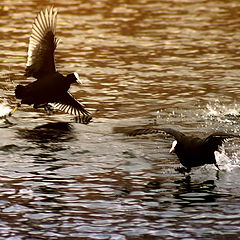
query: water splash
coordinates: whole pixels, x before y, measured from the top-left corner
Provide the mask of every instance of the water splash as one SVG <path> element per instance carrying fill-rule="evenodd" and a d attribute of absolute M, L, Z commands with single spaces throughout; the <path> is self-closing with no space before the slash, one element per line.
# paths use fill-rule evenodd
<path fill-rule="evenodd" d="M 1 103 L 0 106 L 0 118 L 4 118 L 5 117 L 10 113 L 12 109 L 4 103 Z"/>
<path fill-rule="evenodd" d="M 212 119 L 214 119 L 220 122 L 229 122 L 234 123 L 239 122 L 240 112 L 240 105 L 235 103 L 236 104 L 225 105 L 220 102 L 221 101 L 216 101 L 216 102 L 209 104 L 207 104 L 206 109 L 206 115 Z"/>
<path fill-rule="evenodd" d="M 240 167 L 240 151 L 235 152 L 229 157 L 226 153 L 224 146 L 222 147 L 221 148 L 221 152 L 216 151 L 215 154 L 216 160 L 220 168 L 220 169 L 225 171 L 230 172 L 235 169 Z"/>

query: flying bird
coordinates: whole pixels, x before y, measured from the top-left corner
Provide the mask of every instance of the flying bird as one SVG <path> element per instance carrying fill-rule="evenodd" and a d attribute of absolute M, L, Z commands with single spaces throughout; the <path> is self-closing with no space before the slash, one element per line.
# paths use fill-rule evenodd
<path fill-rule="evenodd" d="M 233 138 L 235 137 L 240 138 L 240 136 L 235 134 L 219 132 L 215 132 L 211 134 L 205 138 L 201 138 L 192 136 L 188 136 L 181 132 L 170 128 L 147 128 L 143 129 L 137 129 L 132 131 L 127 134 L 133 136 L 145 134 L 159 133 L 163 132 L 173 136 L 175 140 L 173 142 L 171 148 L 169 152 L 172 153 L 176 153 L 181 163 L 185 168 L 178 169 L 182 172 L 190 172 L 193 167 L 201 166 L 207 164 L 214 164 L 219 170 L 219 166 L 217 164 L 214 152 L 219 150 L 219 148 L 226 139 Z"/>
<path fill-rule="evenodd" d="M 68 91 L 71 84 L 80 82 L 79 75 L 75 72 L 64 76 L 56 70 L 54 54 L 55 50 L 60 40 L 55 36 L 56 28 L 57 10 L 52 7 L 41 11 L 37 16 L 32 27 L 32 31 L 29 42 L 27 61 L 25 72 L 25 76 L 37 79 L 25 86 L 21 85 L 17 85 L 15 89 L 15 95 L 17 99 L 21 99 L 21 104 L 33 105 L 34 108 L 45 108 L 45 110 L 51 110 L 50 106 L 76 116 L 90 116 L 90 114 L 79 101 L 76 100 Z"/>

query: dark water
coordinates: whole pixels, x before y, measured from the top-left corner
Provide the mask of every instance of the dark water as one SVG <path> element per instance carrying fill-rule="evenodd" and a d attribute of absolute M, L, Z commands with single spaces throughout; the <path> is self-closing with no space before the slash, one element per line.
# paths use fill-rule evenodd
<path fill-rule="evenodd" d="M 22 108 L 6 121 L 0 119 L 0 239 L 18 240 L 23 239 L 105 239 L 112 240 L 143 239 L 240 239 L 240 160 L 239 141 L 233 140 L 223 145 L 223 152 L 217 155 L 221 171 L 217 172 L 212 165 L 193 170 L 190 178 L 173 170 L 180 165 L 176 157 L 168 153 L 172 139 L 161 135 L 130 137 L 124 135 L 125 129 L 154 124 L 172 127 L 188 133 L 203 136 L 215 130 L 238 133 L 240 120 L 239 104 L 240 88 L 239 76 L 240 48 L 240 2 L 236 0 L 228 1 L 156 0 L 48 1 L 4 1 L 0 2 L 0 92 L 1 100 L 13 107 L 16 103 L 13 90 L 17 84 L 32 81 L 23 77 L 28 43 L 32 21 L 41 9 L 54 3 L 59 10 L 57 30 L 57 35 L 62 40 L 56 52 L 57 69 L 64 74 L 76 71 L 83 77 L 83 86 L 73 86 L 71 91 L 76 98 L 80 99 L 93 114 L 94 120 L 88 125 L 74 123 L 71 116 L 64 114 L 49 115 L 26 106 Z"/>

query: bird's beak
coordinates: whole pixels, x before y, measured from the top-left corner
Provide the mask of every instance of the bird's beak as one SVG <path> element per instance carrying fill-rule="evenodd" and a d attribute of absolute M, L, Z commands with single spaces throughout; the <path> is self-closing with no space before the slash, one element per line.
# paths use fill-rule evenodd
<path fill-rule="evenodd" d="M 172 144 L 171 149 L 170 148 L 169 153 L 175 153 L 175 148 L 177 144 L 177 142 L 175 139 Z"/>
<path fill-rule="evenodd" d="M 79 84 L 83 84 L 83 81 L 80 79 L 79 78 L 76 82 Z"/>
<path fill-rule="evenodd" d="M 170 148 L 169 153 L 175 153 L 175 148 L 173 147 L 171 147 L 171 150 Z"/>
<path fill-rule="evenodd" d="M 76 78 L 76 82 L 79 84 L 83 84 L 83 82 L 79 77 L 78 73 L 74 72 L 74 74 Z"/>

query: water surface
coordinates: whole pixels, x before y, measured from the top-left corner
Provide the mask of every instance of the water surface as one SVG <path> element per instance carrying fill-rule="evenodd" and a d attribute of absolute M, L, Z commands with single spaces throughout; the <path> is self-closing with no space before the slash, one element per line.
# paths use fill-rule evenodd
<path fill-rule="evenodd" d="M 160 135 L 129 137 L 124 134 L 127 129 L 152 125 L 173 127 L 189 134 L 204 136 L 214 130 L 239 133 L 239 102 L 240 90 L 239 73 L 240 4 L 238 0 L 226 1 L 155 0 L 115 1 L 108 0 L 98 1 L 11 1 L 5 0 L 0 3 L 0 101 L 15 107 L 14 89 L 16 85 L 28 83 L 33 80 L 24 78 L 28 40 L 34 18 L 41 9 L 53 4 L 58 8 L 57 36 L 62 40 L 56 51 L 56 67 L 64 75 L 76 70 L 84 81 L 84 85 L 71 87 L 71 92 L 76 98 L 82 101 L 93 114 L 93 122 L 88 125 L 75 123 L 70 115 L 59 113 L 48 115 L 42 111 L 23 106 L 6 120 L 0 119 L 1 138 L 0 143 L 0 239 L 102 239 L 106 240 L 147 239 L 238 239 L 240 232 L 239 202 L 240 198 L 239 140 L 234 139 L 224 144 L 222 153 L 217 155 L 221 171 L 217 172 L 213 165 L 194 169 L 190 177 L 174 171 L 180 165 L 176 157 L 168 153 L 173 138 Z"/>

